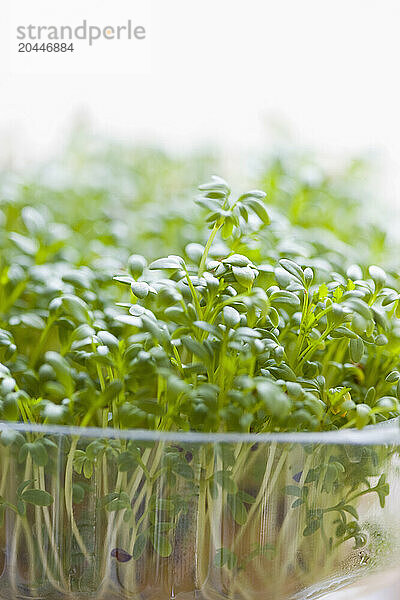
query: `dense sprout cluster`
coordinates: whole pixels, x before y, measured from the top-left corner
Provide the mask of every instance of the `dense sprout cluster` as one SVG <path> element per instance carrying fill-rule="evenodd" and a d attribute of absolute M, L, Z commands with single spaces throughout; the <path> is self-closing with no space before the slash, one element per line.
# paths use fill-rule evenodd
<path fill-rule="evenodd" d="M 87 192 L 88 209 L 82 207 L 82 192 L 72 192 L 69 207 L 67 191 L 41 187 L 21 188 L 4 194 L 1 207 L 0 318 L 0 419 L 164 430 L 245 431 L 325 430 L 366 425 L 398 415 L 400 341 L 398 275 L 355 259 L 355 249 L 349 251 L 350 236 L 322 221 L 320 206 L 316 213 L 311 212 L 316 199 L 328 198 L 329 211 L 344 204 L 335 197 L 327 179 L 313 185 L 300 183 L 288 214 L 282 208 L 282 198 L 291 194 L 278 187 L 284 175 L 275 163 L 263 178 L 269 193 L 254 190 L 234 198 L 226 181 L 216 177 L 201 187 L 195 210 L 181 199 L 168 207 L 153 184 L 154 198 L 145 190 L 153 174 L 138 176 L 131 172 L 121 181 L 127 189 L 131 180 L 138 182 L 134 204 L 110 196 L 107 189 Z M 164 164 L 167 200 L 182 170 Z M 312 229 L 293 207 L 295 200 L 308 210 L 308 222 L 316 215 L 316 228 Z M 361 239 L 371 229 L 353 224 Z M 384 234 L 376 234 L 384 246 Z M 150 261 L 165 252 L 167 256 Z"/>

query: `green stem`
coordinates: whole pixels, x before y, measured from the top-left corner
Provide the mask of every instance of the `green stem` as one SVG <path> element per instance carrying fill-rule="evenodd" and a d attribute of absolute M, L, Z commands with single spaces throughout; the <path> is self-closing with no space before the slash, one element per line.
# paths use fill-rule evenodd
<path fill-rule="evenodd" d="M 15 595 L 18 596 L 19 591 L 17 586 L 18 566 L 18 544 L 20 536 L 20 532 L 22 524 L 22 517 L 20 520 L 17 516 L 15 519 L 15 524 L 12 537 L 9 563 L 10 565 L 10 572 L 11 586 Z M 24 475 L 24 481 L 30 479 L 32 464 L 32 460 L 29 453 L 26 460 Z"/>
<path fill-rule="evenodd" d="M 306 349 L 305 349 L 299 357 L 297 367 L 300 367 L 313 353 L 318 347 L 328 336 L 331 332 L 333 328 L 332 327 L 328 328 L 327 326 L 327 329 L 323 332 L 319 338 Z"/>
<path fill-rule="evenodd" d="M 88 551 L 79 532 L 73 513 L 73 489 L 72 484 L 73 462 L 79 438 L 78 436 L 73 436 L 70 450 L 68 455 L 65 473 L 65 502 L 67 514 L 71 524 L 72 531 L 81 550 L 85 557 L 88 557 Z"/>
<path fill-rule="evenodd" d="M 19 282 L 15 287 L 12 292 L 7 298 L 2 308 L 2 314 L 6 314 L 9 309 L 13 306 L 17 299 L 18 299 L 25 289 L 27 284 L 27 280 L 26 280 Z"/>
<path fill-rule="evenodd" d="M 202 320 L 202 311 L 197 293 L 190 278 L 190 276 L 186 266 L 183 266 L 186 275 L 186 279 L 190 290 L 196 310 L 199 319 Z"/>
<path fill-rule="evenodd" d="M 34 369 L 38 360 L 49 335 L 50 331 L 56 317 L 49 317 L 45 327 L 42 332 L 38 343 L 32 355 L 31 360 L 31 365 Z"/>
<path fill-rule="evenodd" d="M 303 344 L 307 334 L 306 327 L 306 322 L 308 315 L 308 291 L 304 289 L 304 298 L 302 310 L 302 317 L 301 319 L 299 335 L 297 347 L 297 355 L 301 355 Z"/>
<path fill-rule="evenodd" d="M 43 506 L 42 508 L 45 525 L 47 530 L 48 536 L 52 550 L 52 558 L 55 563 L 58 570 L 61 582 L 65 589 L 68 589 L 68 585 L 66 581 L 63 576 L 63 571 L 62 566 L 59 559 L 59 554 L 51 523 L 50 516 L 49 508 L 47 506 Z M 45 486 L 45 476 L 43 467 L 34 467 L 34 472 L 36 477 L 35 481 L 38 481 L 37 489 L 41 490 L 46 491 Z"/>
<path fill-rule="evenodd" d="M 215 238 L 217 233 L 222 226 L 223 223 L 218 220 L 215 223 L 207 242 L 201 259 L 198 272 L 198 276 L 201 277 L 201 276 L 205 270 L 206 261 L 212 244 Z"/>

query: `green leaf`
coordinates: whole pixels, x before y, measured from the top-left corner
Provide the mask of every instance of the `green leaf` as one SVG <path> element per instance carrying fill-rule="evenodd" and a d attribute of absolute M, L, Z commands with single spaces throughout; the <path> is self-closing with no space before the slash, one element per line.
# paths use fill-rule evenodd
<path fill-rule="evenodd" d="M 113 280 L 126 285 L 131 285 L 134 281 L 132 277 L 128 275 L 117 275 L 113 277 Z"/>
<path fill-rule="evenodd" d="M 103 405 L 106 406 L 111 403 L 114 399 L 118 397 L 123 388 L 123 384 L 120 380 L 116 379 L 111 382 L 107 384 L 102 394 Z"/>
<path fill-rule="evenodd" d="M 47 491 L 35 489 L 30 489 L 25 491 L 21 494 L 21 498 L 26 502 L 38 506 L 50 506 L 54 501 L 52 496 Z"/>
<path fill-rule="evenodd" d="M 270 297 L 270 301 L 275 304 L 281 304 L 296 307 L 300 306 L 300 300 L 297 295 L 292 292 L 284 290 L 278 292 L 274 292 Z"/>
<path fill-rule="evenodd" d="M 125 472 L 129 471 L 129 470 L 137 467 L 138 461 L 137 463 L 138 456 L 133 455 L 131 452 L 122 452 L 118 457 L 118 467 L 121 472 Z"/>
<path fill-rule="evenodd" d="M 270 367 L 269 370 L 272 375 L 277 379 L 284 379 L 290 382 L 294 383 L 297 379 L 296 375 L 290 367 L 286 363 L 282 363 L 276 367 Z M 259 385 L 257 389 L 259 389 Z"/>
<path fill-rule="evenodd" d="M 379 334 L 375 339 L 375 344 L 378 346 L 383 346 L 388 344 L 388 338 L 383 334 Z"/>
<path fill-rule="evenodd" d="M 34 442 L 30 452 L 33 461 L 36 465 L 41 466 L 45 466 L 48 461 L 48 455 L 46 449 L 40 441 Z"/>
<path fill-rule="evenodd" d="M 304 278 L 304 274 L 302 269 L 298 264 L 293 261 L 289 259 L 281 259 L 279 262 L 282 267 L 288 272 L 301 282 L 303 282 Z"/>
<path fill-rule="evenodd" d="M 384 307 L 394 302 L 399 299 L 399 295 L 397 293 L 393 292 L 388 294 L 383 298 L 382 302 L 382 306 Z"/>
<path fill-rule="evenodd" d="M 48 460 L 48 457 L 46 449 L 40 441 L 37 441 L 32 443 L 27 442 L 21 446 L 18 457 L 18 461 L 21 463 L 25 461 L 28 454 L 30 454 L 34 463 L 39 466 L 43 466 L 47 464 Z"/>
<path fill-rule="evenodd" d="M 210 356 L 205 346 L 196 340 L 192 338 L 187 336 L 182 336 L 182 342 L 187 349 L 193 354 L 204 361 L 204 362 L 208 362 L 210 360 Z"/>
<path fill-rule="evenodd" d="M 32 479 L 22 482 L 18 487 L 17 490 L 17 496 L 20 497 L 22 493 L 33 481 Z"/>
<path fill-rule="evenodd" d="M 211 177 L 211 181 L 205 183 L 198 186 L 198 189 L 203 192 L 213 192 L 217 191 L 222 192 L 224 196 L 229 195 L 230 191 L 230 187 L 224 179 L 218 176 L 214 175 Z"/>
<path fill-rule="evenodd" d="M 274 307 L 270 307 L 268 314 L 269 317 L 274 328 L 278 327 L 279 323 L 279 314 L 275 308 Z"/>
<path fill-rule="evenodd" d="M 130 509 L 131 505 L 129 497 L 125 492 L 120 492 L 108 502 L 105 503 L 103 498 L 103 504 L 108 512 L 118 511 L 122 509 Z"/>
<path fill-rule="evenodd" d="M 390 396 L 382 396 L 376 403 L 375 407 L 378 408 L 381 414 L 394 413 L 398 413 L 399 407 L 398 401 L 396 397 Z"/>
<path fill-rule="evenodd" d="M 359 338 L 358 337 L 355 339 L 351 339 L 350 342 L 350 355 L 352 362 L 357 363 L 361 361 L 364 351 L 364 345 L 363 341 Z"/>
<path fill-rule="evenodd" d="M 257 338 L 257 339 L 261 338 L 261 336 L 260 332 L 248 327 L 241 327 L 237 328 L 235 337 L 240 338 L 240 337 L 244 339 L 248 338 L 252 339 Z"/>
<path fill-rule="evenodd" d="M 390 488 L 389 490 L 389 485 L 386 481 L 386 474 L 382 474 L 379 479 L 378 483 L 375 488 L 375 489 L 378 495 L 381 508 L 385 508 L 385 502 L 386 498 L 389 494 Z"/>
<path fill-rule="evenodd" d="M 292 503 L 291 508 L 296 508 L 304 504 L 304 502 L 303 498 L 298 498 Z"/>
<path fill-rule="evenodd" d="M 395 370 L 393 370 L 386 376 L 385 380 L 388 382 L 392 383 L 396 383 L 400 379 L 400 375 L 399 371 Z"/>
<path fill-rule="evenodd" d="M 162 416 L 164 415 L 165 411 L 164 407 L 155 400 L 151 399 L 142 399 L 136 401 L 136 406 L 141 410 L 146 413 L 151 415 Z"/>
<path fill-rule="evenodd" d="M 245 201 L 250 198 L 253 198 L 261 201 L 265 199 L 267 195 L 264 191 L 256 189 L 257 190 L 251 190 L 248 192 L 240 196 L 238 200 L 241 202 Z"/>
<path fill-rule="evenodd" d="M 313 270 L 309 267 L 306 267 L 304 270 L 304 280 L 308 290 L 312 283 L 314 278 L 314 274 Z"/>
<path fill-rule="evenodd" d="M 133 277 L 136 279 L 141 276 L 147 264 L 146 259 L 141 255 L 134 254 L 129 257 L 128 262 L 128 269 Z"/>
<path fill-rule="evenodd" d="M 371 265 L 368 270 L 371 277 L 375 284 L 376 288 L 376 289 L 380 289 L 386 284 L 387 276 L 384 270 L 381 268 L 377 266 L 373 265 Z"/>
<path fill-rule="evenodd" d="M 370 421 L 371 409 L 368 405 L 364 404 L 358 404 L 356 407 L 356 426 L 360 429 L 367 425 Z"/>
<path fill-rule="evenodd" d="M 366 404 L 370 406 L 372 406 L 374 402 L 376 394 L 376 391 L 374 387 L 370 387 L 367 391 L 364 398 L 364 404 Z"/>
<path fill-rule="evenodd" d="M 303 536 L 307 537 L 314 534 L 320 527 L 321 525 L 321 520 L 317 518 L 314 518 L 309 520 L 307 525 L 303 531 Z"/>
<path fill-rule="evenodd" d="M 45 229 L 46 225 L 46 221 L 42 214 L 36 209 L 30 206 L 26 206 L 21 210 L 21 215 L 25 226 L 30 233 L 35 234 Z"/>
<path fill-rule="evenodd" d="M 190 324 L 190 320 L 188 316 L 182 307 L 175 306 L 171 306 L 166 308 L 164 313 L 166 321 L 177 323 L 181 325 L 186 325 Z M 200 323 L 200 321 L 195 323 L 195 324 Z M 196 325 L 199 326 L 201 325 Z"/>
<path fill-rule="evenodd" d="M 368 305 L 362 300 L 358 298 L 352 298 L 346 301 L 346 303 L 352 308 L 362 317 L 367 321 L 371 321 L 372 319 L 372 314 L 370 309 Z"/>
<path fill-rule="evenodd" d="M 358 314 L 356 312 L 353 316 L 352 321 L 352 325 L 355 332 L 360 335 L 364 333 L 366 330 L 368 325 L 368 321 Z"/>
<path fill-rule="evenodd" d="M 346 337 L 350 339 L 357 339 L 358 337 L 356 333 L 348 328 L 342 325 L 338 327 L 333 331 L 332 330 L 331 336 L 334 338 L 339 338 Z"/>
<path fill-rule="evenodd" d="M 247 267 L 245 266 L 251 265 L 251 263 L 250 259 L 243 255 L 235 253 L 222 260 L 223 263 L 231 266 L 240 267 Z"/>
<path fill-rule="evenodd" d="M 230 494 L 236 494 L 237 490 L 237 484 L 233 481 L 229 472 L 221 470 L 214 473 L 212 477 L 214 481 L 218 483 L 222 488 L 225 491 Z"/>
<path fill-rule="evenodd" d="M 113 500 L 119 497 L 119 493 L 115 492 L 110 492 L 100 499 L 99 504 L 101 507 L 105 507 L 108 504 Z"/>
<path fill-rule="evenodd" d="M 70 316 L 75 320 L 80 323 L 88 322 L 91 319 L 89 318 L 88 305 L 82 299 L 77 296 L 67 294 L 61 297 L 62 307 L 66 314 Z"/>
<path fill-rule="evenodd" d="M 124 523 L 128 523 L 131 522 L 132 519 L 134 514 L 131 508 L 127 508 L 124 513 L 123 518 Z"/>
<path fill-rule="evenodd" d="M 140 533 L 136 538 L 133 549 L 133 553 L 132 555 L 134 560 L 138 560 L 142 555 L 144 551 L 147 541 L 147 535 L 144 533 Z"/>
<path fill-rule="evenodd" d="M 74 504 L 80 504 L 84 500 L 85 492 L 85 491 L 82 485 L 75 483 L 74 483 L 72 487 L 73 494 L 72 498 Z"/>
<path fill-rule="evenodd" d="M 173 522 L 160 521 L 157 514 L 153 512 L 151 515 L 150 521 L 154 524 L 149 528 L 149 535 L 155 537 L 160 534 L 164 534 L 169 532 L 174 526 Z"/>
<path fill-rule="evenodd" d="M 255 273 L 253 269 L 249 266 L 243 267 L 234 267 L 233 265 L 232 270 L 233 274 L 236 280 L 239 284 L 247 289 L 251 287 L 255 278 Z"/>
<path fill-rule="evenodd" d="M 236 496 L 243 502 L 248 504 L 252 504 L 255 503 L 256 499 L 255 497 L 249 494 L 243 490 L 238 490 L 237 494 Z"/>
<path fill-rule="evenodd" d="M 20 316 L 21 324 L 22 324 L 33 329 L 37 329 L 40 330 L 44 328 L 45 326 L 45 322 L 38 314 L 31 312 L 33 313 L 26 313 Z"/>
<path fill-rule="evenodd" d="M 234 225 L 234 220 L 230 217 L 226 217 L 223 224 L 221 231 L 221 237 L 225 240 L 231 237 L 233 231 Z"/>
<path fill-rule="evenodd" d="M 57 378 L 64 386 L 68 386 L 71 381 L 71 369 L 66 359 L 58 353 L 52 351 L 48 351 L 45 355 L 45 359 L 47 363 L 51 365 L 56 373 Z"/>
<path fill-rule="evenodd" d="M 217 550 L 214 560 L 214 566 L 221 568 L 225 566 L 229 569 L 234 569 L 237 563 L 237 557 L 233 552 L 226 548 L 221 548 Z"/>
<path fill-rule="evenodd" d="M 83 473 L 85 477 L 85 478 L 89 479 L 92 477 L 93 473 L 93 462 L 87 459 L 86 459 L 83 465 Z"/>
<path fill-rule="evenodd" d="M 151 538 L 152 545 L 159 556 L 167 558 L 172 552 L 172 547 L 171 543 L 169 539 L 166 535 L 159 534 Z"/>
<path fill-rule="evenodd" d="M 9 234 L 10 241 L 13 241 L 16 246 L 24 253 L 28 255 L 33 256 L 38 252 L 39 248 L 39 244 L 36 239 L 26 237 L 22 235 L 15 232 Z"/>
<path fill-rule="evenodd" d="M 221 340 L 223 336 L 221 330 L 217 327 L 209 324 L 209 323 L 202 321 L 194 321 L 193 324 L 194 325 L 200 329 L 207 332 L 211 334 Z"/>
<path fill-rule="evenodd" d="M 250 194 L 254 194 L 254 192 L 250 192 L 244 196 L 248 196 L 245 202 L 248 207 L 254 212 L 265 225 L 270 225 L 270 219 L 267 211 L 265 207 L 264 203 L 255 197 L 250 196 Z M 244 197 L 242 195 L 241 200 L 243 201 Z"/>
<path fill-rule="evenodd" d="M 19 413 L 18 396 L 18 392 L 13 392 L 4 397 L 2 409 L 3 414 L 2 415 L 2 419 L 9 421 L 18 421 L 20 412 Z M 0 390 L 2 391 L 2 386 L 0 386 Z"/>
<path fill-rule="evenodd" d="M 237 495 L 238 494 L 227 494 L 227 503 L 233 517 L 236 522 L 240 525 L 244 525 L 247 519 L 247 511 L 245 505 Z"/>
<path fill-rule="evenodd" d="M 191 480 L 194 478 L 194 473 L 192 468 L 189 464 L 182 462 L 178 462 L 173 465 L 173 471 L 177 474 L 184 478 L 184 479 Z"/>
<path fill-rule="evenodd" d="M 116 319 L 122 323 L 123 323 L 131 326 L 140 328 L 142 325 L 142 319 L 139 317 L 131 315 L 118 315 Z"/>
<path fill-rule="evenodd" d="M 227 327 L 232 328 L 236 327 L 240 322 L 240 313 L 234 308 L 229 306 L 225 306 L 223 309 L 223 316 L 224 322 Z"/>
<path fill-rule="evenodd" d="M 154 261 L 149 265 L 149 269 L 154 270 L 160 270 L 167 269 L 176 270 L 181 269 L 184 264 L 184 262 L 182 258 L 178 256 L 173 255 L 169 255 L 169 256 L 165 258 L 161 258 Z"/>
<path fill-rule="evenodd" d="M 150 290 L 150 286 L 145 282 L 140 281 L 142 282 L 134 282 L 131 284 L 131 288 L 132 292 L 136 297 L 141 299 L 145 298 L 148 294 Z"/>
<path fill-rule="evenodd" d="M 302 496 L 302 492 L 300 487 L 292 485 L 289 485 L 285 487 L 285 490 L 286 494 L 294 496 L 301 497 Z"/>

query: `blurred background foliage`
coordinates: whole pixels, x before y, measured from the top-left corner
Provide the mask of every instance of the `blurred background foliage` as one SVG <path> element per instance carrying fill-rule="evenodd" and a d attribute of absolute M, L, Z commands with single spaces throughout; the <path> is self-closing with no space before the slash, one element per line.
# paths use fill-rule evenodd
<path fill-rule="evenodd" d="M 139 252 L 151 260 L 165 253 L 182 253 L 186 245 L 193 240 L 202 241 L 207 237 L 201 211 L 193 203 L 198 184 L 208 179 L 212 173 L 220 174 L 242 190 L 247 186 L 264 190 L 267 194 L 266 204 L 271 214 L 272 226 L 251 242 L 255 260 L 288 256 L 332 260 L 344 269 L 351 263 L 364 264 L 378 263 L 389 269 L 396 268 L 396 254 L 393 250 L 393 240 L 389 240 L 383 216 L 372 201 L 372 193 L 367 193 L 369 164 L 358 158 L 341 168 L 327 169 L 306 152 L 292 150 L 258 157 L 242 166 L 229 164 L 218 152 L 199 151 L 182 157 L 160 149 L 143 146 L 129 146 L 76 134 L 61 157 L 47 163 L 32 173 L 18 174 L 2 173 L 0 190 L 1 214 L 1 248 L 5 249 L 8 243 L 6 231 L 14 231 L 24 235 L 29 233 L 22 209 L 27 206 L 35 207 L 48 223 L 62 224 L 55 234 L 58 251 L 63 248 L 70 262 L 88 264 L 101 258 L 105 267 L 120 268 L 132 252 Z"/>

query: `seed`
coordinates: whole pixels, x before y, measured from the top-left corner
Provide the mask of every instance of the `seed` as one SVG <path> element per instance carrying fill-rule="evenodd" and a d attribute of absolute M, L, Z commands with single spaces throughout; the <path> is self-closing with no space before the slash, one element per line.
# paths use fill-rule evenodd
<path fill-rule="evenodd" d="M 116 548 L 111 551 L 111 555 L 112 557 L 117 559 L 118 562 L 122 562 L 123 563 L 127 562 L 132 559 L 132 555 L 131 555 L 126 551 L 120 548 Z"/>

